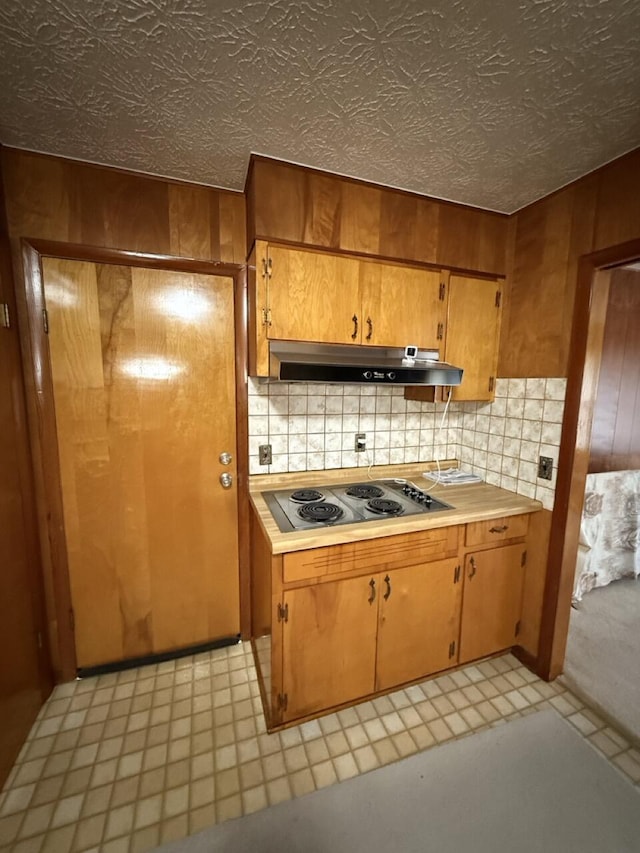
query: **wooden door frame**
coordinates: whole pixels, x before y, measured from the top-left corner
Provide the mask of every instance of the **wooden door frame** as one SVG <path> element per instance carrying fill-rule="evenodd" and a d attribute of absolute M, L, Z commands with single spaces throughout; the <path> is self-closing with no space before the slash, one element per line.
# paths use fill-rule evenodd
<path fill-rule="evenodd" d="M 552 516 L 546 582 L 542 616 L 540 642 L 536 671 L 545 679 L 551 680 L 562 674 L 567 640 L 581 517 L 590 450 L 591 424 L 600 365 L 609 286 L 610 270 L 640 258 L 640 238 L 580 257 L 579 262 L 569 358 L 569 363 L 554 508 Z"/>
<path fill-rule="evenodd" d="M 240 628 L 243 639 L 250 637 L 249 501 L 248 474 L 247 305 L 247 265 L 209 262 L 169 255 L 136 252 L 55 241 L 21 239 L 27 312 L 30 361 L 25 360 L 25 370 L 31 369 L 37 419 L 32 444 L 34 464 L 41 487 L 38 492 L 40 535 L 49 548 L 42 548 L 43 565 L 47 566 L 52 583 L 51 598 L 55 612 L 49 614 L 49 621 L 55 623 L 57 630 L 59 666 L 58 676 L 63 682 L 76 678 L 77 664 L 71 614 L 71 590 L 67 558 L 52 378 L 48 344 L 43 321 L 45 305 L 42 266 L 42 257 L 161 270 L 230 277 L 234 283 L 235 358 L 236 383 L 236 445 L 238 512 L 238 545 L 240 585 Z"/>

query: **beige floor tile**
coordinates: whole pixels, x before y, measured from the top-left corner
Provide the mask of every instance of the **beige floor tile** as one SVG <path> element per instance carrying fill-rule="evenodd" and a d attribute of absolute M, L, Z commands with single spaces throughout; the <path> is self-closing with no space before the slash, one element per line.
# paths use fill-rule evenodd
<path fill-rule="evenodd" d="M 290 783 L 288 777 L 280 777 L 280 778 L 267 782 L 266 787 L 269 805 L 274 805 L 291 799 L 292 795 Z M 316 786 L 320 787 L 316 781 Z"/>
<path fill-rule="evenodd" d="M 632 749 L 624 738 L 561 684 L 545 684 L 510 655 L 481 662 L 271 735 L 266 733 L 255 668 L 246 648 L 236 647 L 59 686 L 43 709 L 11 775 L 8 788 L 0 797 L 0 837 L 11 845 L 11 853 L 98 853 L 145 853 L 165 841 L 181 838 L 213 824 L 319 789 L 444 742 L 552 706 L 635 783 L 640 785 L 640 752 Z"/>

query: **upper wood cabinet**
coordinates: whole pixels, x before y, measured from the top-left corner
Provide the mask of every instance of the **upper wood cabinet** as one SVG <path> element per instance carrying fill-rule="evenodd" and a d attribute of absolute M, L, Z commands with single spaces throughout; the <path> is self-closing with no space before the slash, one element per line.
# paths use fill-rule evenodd
<path fill-rule="evenodd" d="M 502 304 L 502 283 L 497 280 L 443 273 L 443 279 L 448 280 L 446 339 L 441 356 L 446 361 L 464 369 L 462 383 L 452 388 L 451 399 L 455 401 L 490 401 L 494 399 L 497 368 Z M 449 388 L 419 387 L 406 387 L 405 398 L 432 402 L 446 400 Z"/>
<path fill-rule="evenodd" d="M 446 318 L 445 292 L 439 272 L 415 267 L 383 263 L 353 257 L 275 245 L 258 240 L 249 263 L 256 269 L 250 270 L 250 333 L 253 339 L 250 344 L 250 372 L 254 375 L 268 375 L 268 340 L 294 340 L 327 343 L 403 347 L 411 343 L 423 349 L 438 349 L 444 341 Z"/>

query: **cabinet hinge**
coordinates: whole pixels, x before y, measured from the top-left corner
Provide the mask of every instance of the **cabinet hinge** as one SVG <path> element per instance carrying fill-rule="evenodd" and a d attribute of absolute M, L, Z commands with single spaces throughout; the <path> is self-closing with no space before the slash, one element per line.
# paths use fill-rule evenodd
<path fill-rule="evenodd" d="M 458 565 L 455 567 L 454 574 L 454 583 L 458 583 L 460 579 L 461 571 L 461 567 L 462 566 Z"/>
<path fill-rule="evenodd" d="M 279 693 L 277 695 L 277 705 L 280 710 L 286 711 L 288 703 L 288 694 L 284 693 L 285 694 Z"/>
<path fill-rule="evenodd" d="M 515 626 L 515 630 L 514 634 L 516 637 L 519 636 L 521 629 L 521 622 L 522 621 L 518 620 Z"/>
<path fill-rule="evenodd" d="M 75 616 L 73 608 L 69 608 L 69 622 L 70 630 L 75 633 Z"/>
<path fill-rule="evenodd" d="M 11 328 L 9 305 L 6 303 L 0 303 L 0 325 L 6 328 Z"/>
<path fill-rule="evenodd" d="M 262 325 L 267 326 L 271 326 L 272 324 L 271 313 L 271 309 L 263 308 L 262 311 Z"/>
<path fill-rule="evenodd" d="M 500 290 L 496 291 L 495 303 L 495 307 L 498 308 L 501 306 L 501 295 L 502 295 Z"/>
<path fill-rule="evenodd" d="M 442 323 L 438 323 L 437 328 L 437 337 L 438 341 L 443 339 L 444 331 L 444 324 Z"/>
<path fill-rule="evenodd" d="M 284 606 L 279 603 L 278 606 L 278 621 L 288 622 L 288 602 Z"/>
<path fill-rule="evenodd" d="M 43 323 L 44 333 L 49 334 L 48 312 L 46 308 L 42 308 Z"/>
<path fill-rule="evenodd" d="M 36 638 L 37 640 L 37 645 L 39 650 L 42 650 L 43 646 L 43 641 L 41 632 L 37 632 Z"/>
<path fill-rule="evenodd" d="M 445 301 L 446 291 L 446 284 L 443 282 L 441 282 L 439 288 L 439 300 L 441 301 Z"/>
<path fill-rule="evenodd" d="M 495 379 L 494 375 L 489 377 L 488 388 L 489 392 L 493 392 L 494 390 L 495 383 Z"/>
<path fill-rule="evenodd" d="M 457 642 L 453 641 L 449 644 L 449 659 L 453 658 L 455 655 L 456 643 Z"/>
<path fill-rule="evenodd" d="M 521 559 L 521 567 L 523 567 L 526 565 L 527 557 L 527 552 L 526 550 L 522 552 Z"/>

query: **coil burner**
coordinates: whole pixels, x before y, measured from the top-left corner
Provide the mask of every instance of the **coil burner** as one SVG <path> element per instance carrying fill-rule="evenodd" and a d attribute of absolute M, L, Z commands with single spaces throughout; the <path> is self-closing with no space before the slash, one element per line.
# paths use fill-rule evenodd
<path fill-rule="evenodd" d="M 313 489 L 301 489 L 293 492 L 290 496 L 290 500 L 296 503 L 301 503 L 303 504 L 322 501 L 324 500 L 324 496 L 320 491 Z"/>
<path fill-rule="evenodd" d="M 364 484 L 357 484 L 348 488 L 345 493 L 350 496 L 362 499 L 369 500 L 375 498 L 381 498 L 385 492 L 382 489 L 374 485 Z"/>
<path fill-rule="evenodd" d="M 344 511 L 335 504 L 328 503 L 322 502 L 309 503 L 302 505 L 298 511 L 298 515 L 305 520 L 327 524 L 339 520 L 344 515 Z"/>
<path fill-rule="evenodd" d="M 402 505 L 396 501 L 389 499 L 379 498 L 375 498 L 368 501 L 367 508 L 370 511 L 381 515 L 390 516 L 402 514 L 404 511 Z"/>

